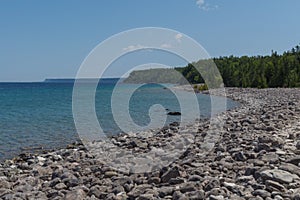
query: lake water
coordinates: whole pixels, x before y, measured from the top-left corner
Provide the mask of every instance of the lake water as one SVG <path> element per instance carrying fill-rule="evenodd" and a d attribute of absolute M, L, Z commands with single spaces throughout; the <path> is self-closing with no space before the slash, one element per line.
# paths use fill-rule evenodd
<path fill-rule="evenodd" d="M 68 144 L 78 140 L 72 113 L 72 100 L 73 82 L 42 82 L 40 83 L 0 83 L 0 160 L 11 158 L 23 151 L 30 151 L 36 148 L 53 149 L 66 146 Z M 180 111 L 179 103 L 175 95 L 168 89 L 157 84 L 149 84 L 140 87 L 131 97 L 129 105 L 130 114 L 134 122 L 141 126 L 145 126 L 150 122 L 149 109 L 153 104 L 159 104 L 170 111 Z M 111 109 L 111 96 L 115 85 L 115 81 L 105 81 L 101 83 L 96 92 L 95 104 L 97 116 L 102 129 L 108 134 L 117 134 L 122 132 L 115 123 Z M 210 106 L 211 98 L 207 95 L 197 94 L 199 104 L 201 112 L 201 117 L 210 117 Z M 131 88 L 138 86 L 131 84 L 120 84 L 119 88 L 125 92 Z M 181 120 L 179 116 L 171 116 L 167 115 L 167 123 Z M 227 99 L 227 109 L 238 106 L 237 102 Z M 186 99 L 193 93 L 186 92 Z M 213 97 L 217 99 L 222 100 L 222 97 Z M 118 100 L 122 103 L 122 98 Z"/>

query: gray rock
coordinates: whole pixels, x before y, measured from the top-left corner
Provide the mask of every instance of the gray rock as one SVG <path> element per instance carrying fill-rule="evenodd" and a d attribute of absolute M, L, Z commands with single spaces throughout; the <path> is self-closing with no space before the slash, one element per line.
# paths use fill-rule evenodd
<path fill-rule="evenodd" d="M 268 126 L 267 128 L 266 126 L 266 131 L 269 131 L 270 132 L 275 130 L 276 129 L 272 126 Z"/>
<path fill-rule="evenodd" d="M 210 195 L 209 198 L 209 200 L 224 200 L 225 199 L 224 196 L 220 195 L 216 196 L 214 195 Z"/>
<path fill-rule="evenodd" d="M 104 193 L 106 191 L 101 191 L 101 187 L 98 185 L 94 185 L 96 186 L 91 187 L 88 193 L 89 197 L 90 196 L 94 195 L 96 198 L 100 198 L 107 195 Z"/>
<path fill-rule="evenodd" d="M 64 180 L 63 178 L 63 183 L 69 188 L 70 187 L 74 187 L 79 185 L 79 180 L 76 178 L 65 178 Z"/>
<path fill-rule="evenodd" d="M 140 195 L 137 199 L 138 200 L 151 200 L 155 199 L 153 195 L 154 194 L 144 194 Z"/>
<path fill-rule="evenodd" d="M 196 187 L 195 187 L 194 183 L 190 182 L 189 182 L 182 184 L 180 187 L 180 192 L 184 193 L 194 191 L 196 191 Z"/>
<path fill-rule="evenodd" d="M 225 187 L 230 190 L 233 191 L 239 188 L 239 186 L 238 185 L 234 183 L 225 182 L 223 183 L 224 187 Z"/>
<path fill-rule="evenodd" d="M 216 188 L 220 186 L 220 181 L 217 179 L 212 179 L 208 182 L 209 183 L 205 185 L 204 189 L 205 191 L 209 191 L 213 189 L 214 188 Z"/>
<path fill-rule="evenodd" d="M 183 183 L 185 180 L 186 179 L 179 177 L 175 177 L 177 178 L 171 178 L 168 183 L 171 185 L 174 185 Z"/>
<path fill-rule="evenodd" d="M 242 177 L 237 177 L 237 182 L 240 183 L 247 183 L 253 180 L 255 178 L 252 176 L 240 176 Z"/>
<path fill-rule="evenodd" d="M 159 184 L 160 182 L 160 178 L 158 177 L 151 177 L 148 181 L 149 184 L 154 183 L 155 184 Z"/>
<path fill-rule="evenodd" d="M 136 198 L 142 194 L 146 194 L 144 193 L 150 188 L 152 188 L 152 185 L 146 184 L 140 184 L 142 185 L 138 185 L 135 187 L 128 193 L 127 194 L 129 198 Z"/>
<path fill-rule="evenodd" d="M 283 200 L 283 197 L 279 195 L 275 195 L 274 198 L 274 200 Z"/>
<path fill-rule="evenodd" d="M 188 180 L 191 181 L 201 181 L 202 180 L 201 176 L 197 175 L 191 175 Z"/>
<path fill-rule="evenodd" d="M 51 187 L 53 187 L 62 181 L 61 180 L 61 179 L 57 177 L 57 178 L 54 179 L 50 181 L 48 185 Z"/>
<path fill-rule="evenodd" d="M 295 156 L 285 161 L 288 163 L 295 164 L 293 165 L 299 166 L 300 160 L 300 154 L 299 156 Z"/>
<path fill-rule="evenodd" d="M 117 194 L 122 193 L 126 192 L 125 191 L 123 187 L 124 186 L 119 185 L 115 187 L 112 189 L 112 191 L 113 193 L 117 195 Z"/>
<path fill-rule="evenodd" d="M 272 150 L 271 149 L 271 146 L 268 144 L 262 143 L 260 143 L 256 145 L 255 150 L 257 152 L 259 152 L 263 150 L 268 151 Z"/>
<path fill-rule="evenodd" d="M 292 200 L 300 200 L 300 193 L 296 194 L 294 194 L 292 198 Z"/>
<path fill-rule="evenodd" d="M 284 163 L 278 167 L 280 168 L 278 169 L 281 169 L 297 175 L 300 177 L 300 167 L 297 167 L 296 165 L 288 163 Z"/>
<path fill-rule="evenodd" d="M 75 190 L 67 192 L 64 199 L 67 200 L 82 200 L 84 199 L 86 195 L 84 191 L 81 189 L 77 189 L 79 190 Z"/>
<path fill-rule="evenodd" d="M 198 200 L 205 199 L 205 192 L 202 190 L 197 189 L 197 191 L 194 191 L 185 193 L 186 197 L 187 195 L 189 199 L 192 200 Z"/>
<path fill-rule="evenodd" d="M 300 139 L 298 142 L 297 140 L 296 147 L 299 151 L 300 149 Z"/>
<path fill-rule="evenodd" d="M 0 188 L 3 188 L 7 189 L 11 188 L 12 183 L 11 185 L 11 183 L 6 180 L 8 179 L 2 179 L 2 181 L 0 177 Z"/>
<path fill-rule="evenodd" d="M 272 169 L 274 170 L 266 170 L 261 172 L 260 174 L 263 179 L 268 180 L 272 180 L 276 181 L 280 183 L 291 183 L 293 182 L 295 178 L 299 178 L 298 176 L 290 173 L 286 171 L 277 169 Z"/>
<path fill-rule="evenodd" d="M 16 186 L 13 190 L 19 192 L 25 192 L 23 193 L 28 192 L 33 190 L 33 187 L 30 185 L 26 183 L 27 184 L 21 185 Z"/>
<path fill-rule="evenodd" d="M 20 163 L 18 166 L 19 169 L 24 170 L 28 170 L 33 169 L 27 164 L 29 163 Z"/>
<path fill-rule="evenodd" d="M 106 171 L 104 175 L 104 177 L 109 178 L 114 177 L 112 176 L 116 176 L 119 174 L 117 172 L 113 171 Z"/>
<path fill-rule="evenodd" d="M 266 183 L 266 189 L 270 191 L 276 191 L 276 190 L 281 192 L 285 192 L 286 190 L 286 188 L 281 184 L 277 182 L 270 180 L 266 180 L 265 185 Z"/>
<path fill-rule="evenodd" d="M 12 190 L 4 188 L 0 188 L 0 197 L 6 196 L 7 195 L 11 193 L 13 193 Z"/>
<path fill-rule="evenodd" d="M 163 187 L 158 188 L 158 192 L 160 197 L 163 198 L 166 196 L 171 195 L 173 194 L 174 190 L 174 188 L 172 187 L 167 186 L 163 186 Z"/>
<path fill-rule="evenodd" d="M 259 189 L 260 190 L 256 190 L 251 193 L 255 196 L 257 196 L 257 195 L 263 198 L 271 197 L 271 193 L 265 190 Z"/>
<path fill-rule="evenodd" d="M 67 189 L 66 188 L 68 187 L 63 183 L 59 183 L 57 184 L 53 187 L 57 190 Z"/>
<path fill-rule="evenodd" d="M 47 198 L 53 199 L 57 197 L 62 197 L 60 193 L 56 190 L 52 189 L 48 189 L 50 190 L 47 190 Z"/>
<path fill-rule="evenodd" d="M 171 115 L 181 115 L 181 113 L 179 112 L 169 112 L 166 114 Z"/>
<path fill-rule="evenodd" d="M 175 178 L 180 176 L 180 173 L 178 167 L 174 166 L 176 167 L 174 167 L 170 169 L 161 176 L 161 181 L 164 183 L 169 182 L 171 178 Z"/>
<path fill-rule="evenodd" d="M 188 198 L 183 194 L 179 191 L 175 191 L 173 194 L 172 199 L 175 200 L 187 200 Z"/>
<path fill-rule="evenodd" d="M 267 162 L 271 164 L 278 163 L 279 161 L 279 156 L 275 153 L 271 152 L 271 153 L 264 154 L 261 159 L 262 161 Z"/>

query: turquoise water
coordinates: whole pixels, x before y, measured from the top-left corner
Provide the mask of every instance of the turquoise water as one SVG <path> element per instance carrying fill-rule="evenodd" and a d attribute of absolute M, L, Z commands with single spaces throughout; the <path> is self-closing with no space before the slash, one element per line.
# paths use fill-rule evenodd
<path fill-rule="evenodd" d="M 12 157 L 24 151 L 31 151 L 42 147 L 45 149 L 53 149 L 66 146 L 68 144 L 78 140 L 72 114 L 72 99 L 73 83 L 50 83 L 43 82 L 39 83 L 0 83 L 0 160 Z M 148 113 L 150 106 L 154 104 L 160 104 L 170 111 L 180 111 L 180 107 L 175 95 L 169 90 L 157 84 L 149 84 L 141 87 L 135 92 L 130 100 L 129 107 L 130 114 L 134 122 L 142 127 L 146 125 L 151 121 Z M 95 99 L 97 116 L 102 129 L 108 134 L 117 134 L 122 132 L 115 123 L 111 110 L 111 96 L 114 86 L 114 82 L 108 82 L 100 85 L 97 90 Z M 210 96 L 198 94 L 197 97 L 199 102 L 201 113 L 201 117 L 206 117 L 210 116 Z M 180 116 L 167 116 L 167 123 L 180 120 Z M 227 109 L 232 108 L 239 105 L 235 102 L 227 99 Z M 125 91 L 136 85 L 126 84 L 120 84 L 121 90 Z M 221 100 L 223 98 L 215 97 Z"/>

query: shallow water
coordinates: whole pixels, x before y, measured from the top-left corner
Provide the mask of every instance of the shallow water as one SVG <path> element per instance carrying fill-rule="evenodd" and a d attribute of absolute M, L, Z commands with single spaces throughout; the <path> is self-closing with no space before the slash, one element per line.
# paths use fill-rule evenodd
<path fill-rule="evenodd" d="M 43 82 L 39 83 L 0 83 L 0 160 L 13 157 L 23 151 L 42 147 L 46 149 L 53 149 L 64 146 L 77 140 L 78 138 L 73 120 L 72 109 L 72 99 L 73 83 L 50 83 Z M 140 126 L 145 126 L 150 122 L 149 111 L 150 107 L 155 104 L 159 104 L 169 111 L 181 111 L 178 100 L 174 94 L 163 86 L 155 84 L 142 85 L 124 84 L 119 84 L 119 92 L 125 93 L 134 87 L 139 86 L 130 99 L 128 108 L 133 121 Z M 105 133 L 110 134 L 117 134 L 122 132 L 115 123 L 111 109 L 111 96 L 115 83 L 113 82 L 101 83 L 96 92 L 95 106 L 98 119 L 101 126 Z M 201 117 L 210 117 L 211 97 L 206 95 L 197 94 L 201 115 Z M 237 102 L 227 99 L 227 110 L 239 105 Z M 169 116 L 168 114 L 166 123 L 181 120 L 180 116 Z M 181 91 L 188 101 L 192 93 Z M 124 104 L 123 99 L 121 98 L 116 100 L 116 104 Z M 158 114 L 166 117 L 166 112 L 161 112 L 161 110 L 157 110 Z M 217 100 L 223 101 L 223 97 L 213 97 Z M 88 83 L 86 86 L 88 91 Z"/>

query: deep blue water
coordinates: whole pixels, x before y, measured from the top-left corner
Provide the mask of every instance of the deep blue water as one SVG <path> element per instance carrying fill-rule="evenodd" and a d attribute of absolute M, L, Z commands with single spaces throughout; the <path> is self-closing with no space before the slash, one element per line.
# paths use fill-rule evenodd
<path fill-rule="evenodd" d="M 72 100 L 73 82 L 65 82 L 17 83 L 0 83 L 0 160 L 13 157 L 23 151 L 41 146 L 45 149 L 53 149 L 64 146 L 77 140 L 78 138 L 73 120 L 72 109 Z M 148 113 L 150 106 L 154 104 L 160 104 L 170 111 L 180 111 L 180 106 L 174 94 L 169 90 L 157 84 L 149 84 L 141 87 L 133 94 L 129 105 L 130 115 L 135 123 L 142 126 L 146 125 L 151 121 Z M 101 126 L 107 134 L 117 134 L 121 132 L 114 120 L 111 110 L 111 96 L 114 86 L 114 82 L 103 82 L 97 90 L 95 99 L 97 115 Z M 198 94 L 198 98 L 201 112 L 201 117 L 208 117 L 210 114 L 210 96 Z M 132 87 L 137 85 L 125 84 L 120 85 L 121 90 L 125 92 Z M 180 120 L 180 116 L 167 116 L 167 123 Z M 235 102 L 227 99 L 227 109 L 237 106 L 239 105 Z M 186 92 L 186 97 L 189 98 L 190 93 Z M 223 99 L 220 96 L 215 98 Z M 120 103 L 123 99 L 119 99 Z"/>

